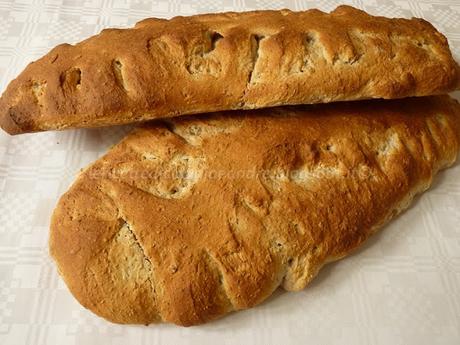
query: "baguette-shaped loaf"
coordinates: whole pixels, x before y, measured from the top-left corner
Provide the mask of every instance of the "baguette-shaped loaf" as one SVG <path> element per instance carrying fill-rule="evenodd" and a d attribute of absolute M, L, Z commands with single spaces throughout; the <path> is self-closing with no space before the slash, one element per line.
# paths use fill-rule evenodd
<path fill-rule="evenodd" d="M 409 204 L 415 194 L 429 188 L 436 171 L 455 162 L 460 142 L 460 111 L 458 103 L 446 96 L 387 101 L 369 101 L 233 112 L 155 122 L 135 130 L 105 155 L 81 173 L 74 184 L 58 203 L 51 221 L 50 250 L 68 287 L 81 304 L 104 318 L 121 323 L 172 322 L 181 325 L 192 325 L 206 322 L 229 312 L 251 307 L 263 301 L 280 285 L 288 290 L 302 290 L 325 263 L 341 258 L 353 251 L 375 231 Z"/>
<path fill-rule="evenodd" d="M 341 6 L 329 14 L 316 10 L 294 12 L 287 10 L 213 14 L 174 18 L 170 20 L 148 19 L 140 22 L 133 29 L 111 29 L 73 46 L 67 44 L 58 46 L 38 61 L 30 64 L 9 86 L 0 100 L 0 126 L 10 134 L 75 127 L 90 127 L 134 122 L 157 118 L 222 110 L 257 108 L 279 105 L 316 103 L 373 98 L 398 98 L 446 93 L 456 88 L 459 80 L 458 67 L 451 55 L 446 38 L 427 22 L 420 19 L 392 19 L 371 16 L 362 11 L 346 6 Z"/>

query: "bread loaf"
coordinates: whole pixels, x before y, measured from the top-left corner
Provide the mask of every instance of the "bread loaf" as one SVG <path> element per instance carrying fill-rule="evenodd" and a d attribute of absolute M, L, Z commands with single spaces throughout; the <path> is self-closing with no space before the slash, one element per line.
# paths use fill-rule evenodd
<path fill-rule="evenodd" d="M 414 195 L 427 189 L 437 171 L 454 163 L 460 144 L 460 105 L 446 95 L 388 101 L 369 101 L 230 112 L 153 122 L 135 130 L 105 155 L 81 173 L 74 184 L 58 203 L 51 221 L 50 250 L 68 287 L 82 305 L 110 321 L 124 323 L 171 322 L 186 326 L 206 322 L 229 312 L 251 307 L 263 301 L 279 286 L 289 290 L 302 290 L 326 263 L 343 257 L 359 247 L 371 234 L 409 205 Z"/>
<path fill-rule="evenodd" d="M 9 86 L 0 100 L 0 126 L 10 134 L 75 127 L 91 127 L 135 122 L 157 118 L 222 110 L 259 108 L 279 105 L 317 103 L 372 98 L 397 98 L 445 93 L 456 88 L 459 82 L 459 69 L 452 57 L 445 37 L 426 21 L 419 19 L 392 19 L 371 16 L 362 11 L 346 6 L 341 6 L 329 14 L 316 10 L 297 12 L 287 10 L 213 14 L 174 18 L 170 20 L 148 19 L 140 22 L 133 29 L 111 29 L 75 45 L 61 44 L 39 60 L 29 65 Z"/>

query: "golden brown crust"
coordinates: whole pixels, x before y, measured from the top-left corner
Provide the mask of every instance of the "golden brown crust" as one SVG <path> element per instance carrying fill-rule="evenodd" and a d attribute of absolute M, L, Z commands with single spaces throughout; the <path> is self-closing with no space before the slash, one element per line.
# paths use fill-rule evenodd
<path fill-rule="evenodd" d="M 135 130 L 105 155 L 84 171 L 56 206 L 51 225 L 50 251 L 72 293 L 85 307 L 114 322 L 129 323 L 171 322 L 181 325 L 191 325 L 209 321 L 230 311 L 251 307 L 263 301 L 280 285 L 289 290 L 302 290 L 326 262 L 343 257 L 355 249 L 379 227 L 409 204 L 414 194 L 428 188 L 436 171 L 454 162 L 460 145 L 460 106 L 447 95 L 391 101 L 369 101 L 220 113 L 153 123 Z"/>
<path fill-rule="evenodd" d="M 421 19 L 392 19 L 372 16 L 348 6 L 341 6 L 329 14 L 316 10 L 294 12 L 287 10 L 213 14 L 174 18 L 170 20 L 146 19 L 131 29 L 109 29 L 74 46 L 66 44 L 56 47 L 40 60 L 29 65 L 9 86 L 0 100 L 0 125 L 10 134 L 73 127 L 90 127 L 142 121 L 156 118 L 222 110 L 256 108 L 279 105 L 316 103 L 373 98 L 398 98 L 446 93 L 456 88 L 459 82 L 458 66 L 452 58 L 446 38 L 427 22 Z"/>

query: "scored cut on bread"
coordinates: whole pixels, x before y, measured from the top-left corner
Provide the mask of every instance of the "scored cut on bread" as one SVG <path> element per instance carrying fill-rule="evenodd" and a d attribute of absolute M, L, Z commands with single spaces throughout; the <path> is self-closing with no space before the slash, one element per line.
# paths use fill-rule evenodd
<path fill-rule="evenodd" d="M 58 203 L 51 220 L 50 251 L 65 282 L 82 305 L 110 321 L 121 323 L 171 322 L 181 325 L 194 325 L 214 319 L 229 312 L 252 307 L 267 298 L 279 285 L 288 290 L 302 290 L 326 263 L 346 256 L 361 245 L 370 235 L 409 205 L 414 195 L 427 189 L 437 171 L 455 162 L 460 143 L 460 105 L 447 95 L 387 101 L 344 102 L 324 105 L 271 108 L 249 111 L 238 111 L 157 121 L 136 129 L 105 155 L 83 171 Z"/>
<path fill-rule="evenodd" d="M 341 6 L 330 13 L 313 10 L 294 12 L 288 10 L 209 14 L 174 18 L 170 20 L 146 19 L 130 29 L 110 29 L 75 45 L 64 44 L 56 47 L 41 59 L 32 63 L 10 84 L 0 100 L 0 126 L 10 134 L 77 127 L 92 127 L 136 122 L 163 117 L 236 109 L 248 109 L 282 105 L 319 103 L 374 98 L 399 98 L 447 93 L 459 86 L 459 67 L 453 59 L 446 38 L 427 22 L 421 19 L 392 19 L 372 16 L 360 10 L 347 6 Z"/>

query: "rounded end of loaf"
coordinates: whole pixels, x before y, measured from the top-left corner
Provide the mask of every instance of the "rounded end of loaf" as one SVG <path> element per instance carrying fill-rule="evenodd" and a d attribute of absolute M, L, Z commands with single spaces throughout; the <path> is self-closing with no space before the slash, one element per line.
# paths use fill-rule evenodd
<path fill-rule="evenodd" d="M 6 132 L 11 135 L 14 135 L 24 133 L 24 132 L 21 126 L 17 121 L 12 108 L 7 105 L 5 99 L 4 101 L 3 96 L 0 100 L 0 127 Z"/>
<path fill-rule="evenodd" d="M 133 323 L 144 324 L 156 323 L 161 321 L 156 305 L 153 284 L 149 274 L 149 263 L 145 261 L 135 244 L 132 233 L 118 215 L 118 210 L 109 197 L 98 189 L 97 185 L 88 180 L 84 187 L 80 178 L 68 192 L 61 197 L 51 219 L 49 243 L 49 252 L 56 263 L 60 274 L 74 297 L 86 308 L 109 321 L 121 324 Z M 81 217 L 82 213 L 91 213 L 92 217 Z M 114 282 L 109 285 L 103 282 Z"/>
<path fill-rule="evenodd" d="M 0 98 L 0 127 L 6 132 L 11 135 L 42 131 L 39 125 L 37 125 L 37 121 L 40 121 L 40 106 L 35 98 L 35 85 L 29 81 L 24 81 L 28 78 L 27 74 L 21 74 L 18 78 L 12 81 Z"/>
<path fill-rule="evenodd" d="M 11 135 L 14 135 L 18 134 L 23 133 L 21 129 L 18 125 L 14 120 L 14 119 L 9 111 L 5 111 L 0 113 L 0 127 L 7 133 Z"/>

